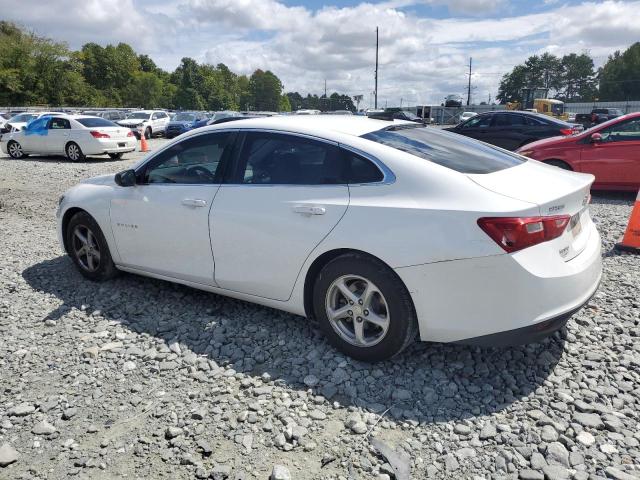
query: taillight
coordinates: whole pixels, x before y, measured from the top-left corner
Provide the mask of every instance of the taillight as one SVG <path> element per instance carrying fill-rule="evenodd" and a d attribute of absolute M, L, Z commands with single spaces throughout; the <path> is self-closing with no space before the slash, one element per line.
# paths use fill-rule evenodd
<path fill-rule="evenodd" d="M 110 135 L 96 131 L 90 131 L 90 134 L 95 138 L 110 138 Z"/>
<path fill-rule="evenodd" d="M 565 129 L 560 129 L 560 133 L 563 135 L 567 136 L 576 133 L 573 128 L 563 128 Z"/>
<path fill-rule="evenodd" d="M 130 131 L 127 133 L 127 137 L 133 137 L 135 136 L 133 132 L 134 131 Z"/>
<path fill-rule="evenodd" d="M 511 253 L 538 244 L 554 239 L 562 235 L 570 220 L 570 216 L 564 216 L 534 217 L 490 217 L 480 218 L 477 222 L 481 229 L 486 233 L 502 248 L 508 253 Z"/>

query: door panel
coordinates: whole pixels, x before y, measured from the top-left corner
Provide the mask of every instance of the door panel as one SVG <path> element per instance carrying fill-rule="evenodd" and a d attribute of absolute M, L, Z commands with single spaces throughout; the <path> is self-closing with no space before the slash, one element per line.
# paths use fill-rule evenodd
<path fill-rule="evenodd" d="M 288 300 L 299 272 L 306 258 L 339 221 L 347 209 L 349 196 L 348 187 L 344 185 L 326 186 L 301 186 L 279 185 L 270 186 L 248 185 L 222 185 L 215 200 L 210 221 L 211 225 L 212 245 L 215 257 L 215 280 L 220 287 L 235 291 L 278 300 Z"/>
<path fill-rule="evenodd" d="M 117 187 L 117 192 L 111 202 L 110 216 L 114 235 L 121 262 L 125 265 L 190 281 L 206 284 L 213 284 L 213 260 L 209 236 L 208 223 L 209 208 L 220 185 L 185 185 L 181 186 L 153 184 L 130 187 Z"/>
<path fill-rule="evenodd" d="M 579 170 L 583 172 L 595 174 L 596 178 L 595 183 L 603 185 L 630 186 L 640 188 L 640 119 L 636 118 L 617 123 L 599 131 L 602 136 L 602 142 L 584 144 L 582 149 Z"/>
<path fill-rule="evenodd" d="M 45 149 L 48 154 L 63 154 L 67 142 L 70 138 L 71 128 L 70 123 L 68 119 L 54 117 L 50 121 L 48 127 L 48 133 L 45 142 Z"/>
<path fill-rule="evenodd" d="M 298 274 L 307 257 L 341 219 L 349 204 L 349 192 L 344 175 L 347 158 L 341 155 L 336 144 L 294 135 L 256 131 L 240 136 L 242 144 L 230 183 L 222 185 L 215 199 L 210 220 L 210 227 L 216 268 L 215 275 L 216 283 L 222 288 L 278 300 L 286 300 L 290 297 Z"/>
<path fill-rule="evenodd" d="M 213 200 L 220 185 L 222 172 L 233 136 L 227 133 L 205 133 L 184 140 L 159 153 L 137 171 L 139 185 L 132 187 L 116 187 L 111 204 L 110 217 L 117 248 L 123 264 L 145 270 L 199 283 L 215 285 L 213 256 L 209 231 L 209 214 Z"/>

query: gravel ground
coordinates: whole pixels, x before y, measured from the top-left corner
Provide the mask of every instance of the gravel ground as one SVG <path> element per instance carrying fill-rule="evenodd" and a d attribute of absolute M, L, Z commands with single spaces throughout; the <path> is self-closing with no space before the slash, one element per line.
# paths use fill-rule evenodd
<path fill-rule="evenodd" d="M 374 365 L 363 364 L 340 355 L 303 319 L 273 310 L 160 281 L 125 274 L 103 285 L 85 281 L 57 246 L 54 213 L 60 193 L 80 179 L 126 168 L 139 153 L 121 161 L 94 159 L 78 165 L 61 159 L 33 158 L 21 161 L 0 157 L 0 479 L 110 478 L 323 479 L 457 478 L 462 479 L 640 479 L 640 295 L 640 257 L 610 250 L 625 228 L 634 195 L 595 195 L 591 209 L 604 240 L 604 278 L 599 292 L 563 331 L 539 344 L 507 349 L 489 349 L 417 343 L 396 360 Z M 152 140 L 153 149 L 164 140 Z"/>

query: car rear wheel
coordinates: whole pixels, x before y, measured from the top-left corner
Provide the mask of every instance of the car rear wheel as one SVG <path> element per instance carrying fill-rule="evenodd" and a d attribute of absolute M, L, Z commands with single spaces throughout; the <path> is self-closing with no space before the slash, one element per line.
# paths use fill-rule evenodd
<path fill-rule="evenodd" d="M 150 127 L 147 127 L 144 133 L 145 139 L 150 139 L 152 135 L 152 131 Z"/>
<path fill-rule="evenodd" d="M 66 154 L 68 159 L 74 162 L 82 161 L 86 158 L 80 147 L 74 142 L 69 142 L 66 147 Z"/>
<path fill-rule="evenodd" d="M 21 145 L 17 142 L 13 140 L 8 143 L 7 148 L 8 152 L 11 157 L 15 159 L 19 159 L 23 158 L 27 156 L 23 151 Z"/>
<path fill-rule="evenodd" d="M 543 162 L 549 165 L 555 166 L 562 169 L 571 171 L 572 169 L 570 165 L 565 162 L 561 160 L 548 160 Z"/>
<path fill-rule="evenodd" d="M 101 230 L 96 221 L 87 212 L 78 212 L 70 220 L 66 230 L 66 244 L 68 252 L 81 274 L 92 281 L 102 281 L 115 277 L 118 272 L 112 259 L 107 243 Z"/>
<path fill-rule="evenodd" d="M 119 153 L 110 153 L 108 154 L 111 159 L 118 160 L 122 158 L 123 154 L 122 152 L 117 152 Z"/>
<path fill-rule="evenodd" d="M 321 271 L 315 283 L 313 293 L 313 303 L 314 315 L 331 344 L 346 354 L 359 360 L 372 362 L 387 359 L 399 354 L 413 341 L 417 332 L 417 319 L 410 296 L 402 282 L 392 270 L 377 259 L 362 254 L 352 253 L 340 256 L 329 262 Z"/>

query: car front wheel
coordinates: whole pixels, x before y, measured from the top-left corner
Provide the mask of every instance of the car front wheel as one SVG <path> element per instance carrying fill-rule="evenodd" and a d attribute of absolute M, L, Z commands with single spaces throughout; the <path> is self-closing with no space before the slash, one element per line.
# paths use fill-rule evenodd
<path fill-rule="evenodd" d="M 102 281 L 115 277 L 118 272 L 113 261 L 105 238 L 96 221 L 87 212 L 78 212 L 70 220 L 65 233 L 67 250 L 77 268 L 83 276 L 94 281 Z"/>
<path fill-rule="evenodd" d="M 314 315 L 331 344 L 346 354 L 359 360 L 371 362 L 387 359 L 399 354 L 414 340 L 418 329 L 416 316 L 411 298 L 403 283 L 391 269 L 375 258 L 356 253 L 350 253 L 338 257 L 328 263 L 321 271 L 315 283 L 313 294 Z"/>
<path fill-rule="evenodd" d="M 17 142 L 13 140 L 8 143 L 7 148 L 9 154 L 12 158 L 16 159 L 20 159 L 26 157 L 26 156 L 23 151 L 21 145 Z"/>
<path fill-rule="evenodd" d="M 147 127 L 145 130 L 144 135 L 145 139 L 150 139 L 152 135 L 152 131 L 150 127 Z"/>

